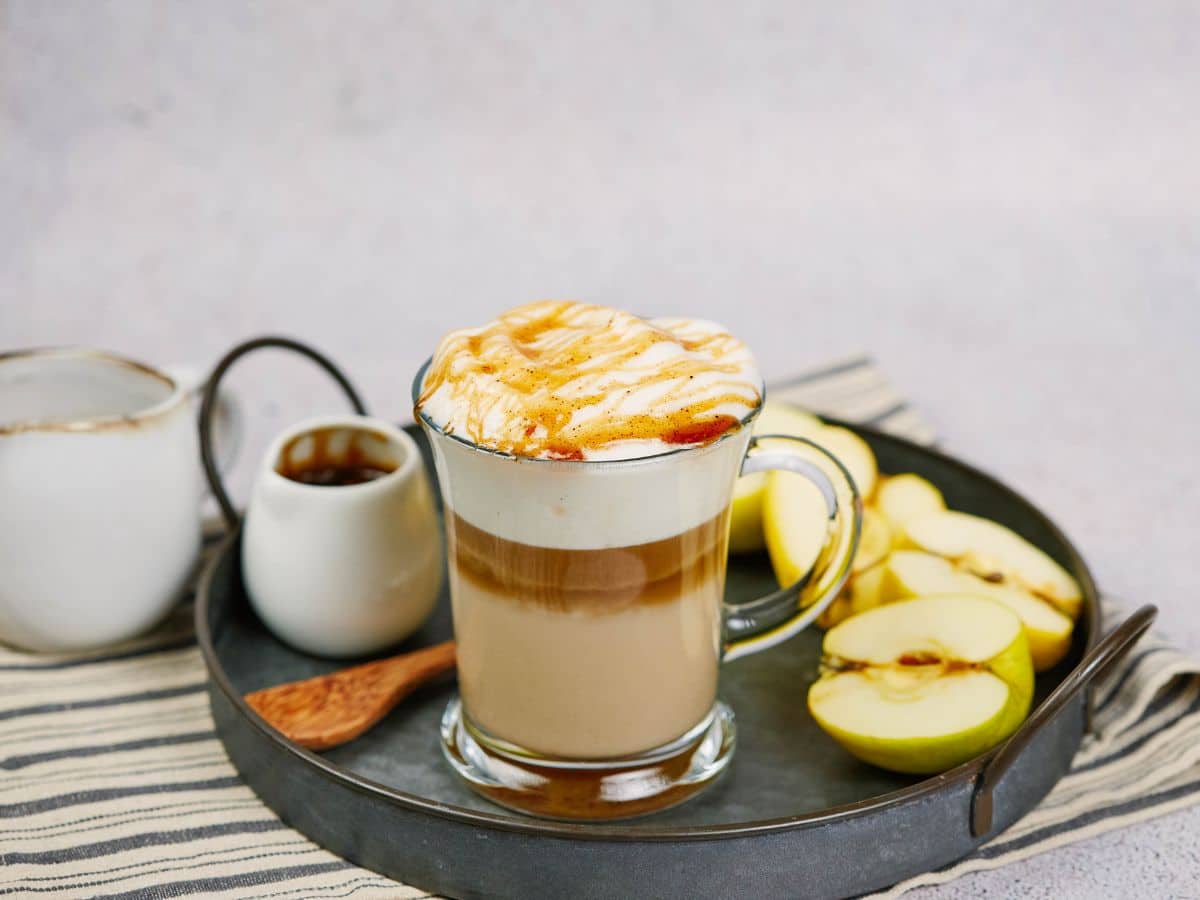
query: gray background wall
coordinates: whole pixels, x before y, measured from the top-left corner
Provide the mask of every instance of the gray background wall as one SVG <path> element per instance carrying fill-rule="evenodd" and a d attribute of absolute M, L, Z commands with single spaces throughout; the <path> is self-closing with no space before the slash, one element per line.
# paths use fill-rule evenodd
<path fill-rule="evenodd" d="M 349 368 L 381 415 L 405 416 L 409 376 L 443 331 L 536 296 L 577 296 L 653 313 L 692 313 L 727 321 L 752 344 L 768 376 L 781 376 L 860 349 L 874 353 L 954 450 L 1034 496 L 1076 539 L 1109 592 L 1162 606 L 1162 625 L 1200 653 L 1200 614 L 1194 575 L 1200 434 L 1200 5 L 1193 3 L 915 4 L 717 3 L 197 3 L 0 1 L 0 346 L 88 342 L 159 362 L 209 363 L 237 338 L 277 330 L 316 341 Z M 1195 810 L 1051 854 L 962 884 L 969 893 L 1061 897 L 1190 895 L 1199 877 Z M 276 427 L 339 402 L 301 362 L 249 361 L 233 379 L 255 422 L 248 457 Z"/>

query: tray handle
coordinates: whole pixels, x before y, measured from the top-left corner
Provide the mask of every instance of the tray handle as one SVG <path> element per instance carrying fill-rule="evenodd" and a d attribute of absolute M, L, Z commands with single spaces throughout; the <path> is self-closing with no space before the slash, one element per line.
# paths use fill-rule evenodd
<path fill-rule="evenodd" d="M 228 370 L 238 359 L 260 348 L 269 347 L 289 350 L 309 358 L 326 371 L 338 384 L 347 396 L 355 412 L 360 415 L 367 415 L 367 410 L 358 393 L 348 379 L 334 363 L 314 348 L 293 339 L 277 336 L 263 336 L 240 343 L 225 354 L 216 365 L 204 385 L 198 425 L 200 450 L 204 471 L 211 490 L 218 502 L 227 525 L 232 530 L 238 526 L 239 516 L 224 486 L 212 446 L 212 420 L 220 382 Z"/>
<path fill-rule="evenodd" d="M 1092 649 L 1023 724 L 985 764 L 976 782 L 972 797 L 970 823 L 972 837 L 981 838 L 991 830 L 993 822 L 995 787 L 1021 755 L 1040 729 L 1062 711 L 1073 697 L 1090 684 L 1104 679 L 1148 629 L 1156 617 L 1157 607 L 1145 604 L 1099 641 Z"/>

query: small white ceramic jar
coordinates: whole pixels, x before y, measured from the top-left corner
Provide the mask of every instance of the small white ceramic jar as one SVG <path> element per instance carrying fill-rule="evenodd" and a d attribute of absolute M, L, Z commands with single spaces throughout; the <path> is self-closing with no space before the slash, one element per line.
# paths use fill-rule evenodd
<path fill-rule="evenodd" d="M 378 651 L 405 638 L 422 624 L 435 606 L 441 584 L 444 554 L 430 488 L 418 447 L 407 434 L 383 420 L 352 415 L 315 418 L 298 424 L 278 436 L 267 451 L 258 472 L 243 524 L 242 576 L 255 611 L 276 636 L 304 652 L 331 657 L 357 656 Z M 304 483 L 283 474 L 304 467 L 306 458 L 318 450 L 340 459 L 356 458 L 387 472 L 372 480 L 334 486 Z"/>

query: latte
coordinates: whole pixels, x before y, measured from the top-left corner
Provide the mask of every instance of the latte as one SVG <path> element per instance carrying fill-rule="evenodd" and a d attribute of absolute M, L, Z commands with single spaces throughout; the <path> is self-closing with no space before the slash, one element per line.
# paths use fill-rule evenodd
<path fill-rule="evenodd" d="M 441 342 L 421 386 L 416 412 L 435 430 L 458 440 L 438 441 L 438 462 L 444 493 L 460 688 L 467 718 L 484 738 L 532 755 L 569 760 L 621 759 L 666 746 L 701 725 L 714 707 L 721 647 L 721 614 L 731 485 L 750 436 L 741 424 L 761 403 L 762 383 L 746 346 L 713 322 L 684 319 L 645 320 L 603 306 L 547 301 L 515 308 L 483 327 L 452 332 Z M 654 458 L 688 447 L 666 474 Z"/>

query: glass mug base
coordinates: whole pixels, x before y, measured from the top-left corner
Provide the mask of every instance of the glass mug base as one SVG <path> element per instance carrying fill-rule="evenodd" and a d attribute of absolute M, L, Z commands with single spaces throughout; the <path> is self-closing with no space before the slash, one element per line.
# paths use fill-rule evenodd
<path fill-rule="evenodd" d="M 441 722 L 442 751 L 448 762 L 475 792 L 500 806 L 539 817 L 569 821 L 596 821 L 631 818 L 651 814 L 685 802 L 715 780 L 726 769 L 735 749 L 736 731 L 733 712 L 719 700 L 701 722 L 682 737 L 662 747 L 629 758 L 588 761 L 551 759 L 534 753 L 524 753 L 488 736 L 469 720 L 457 696 L 447 706 Z"/>

